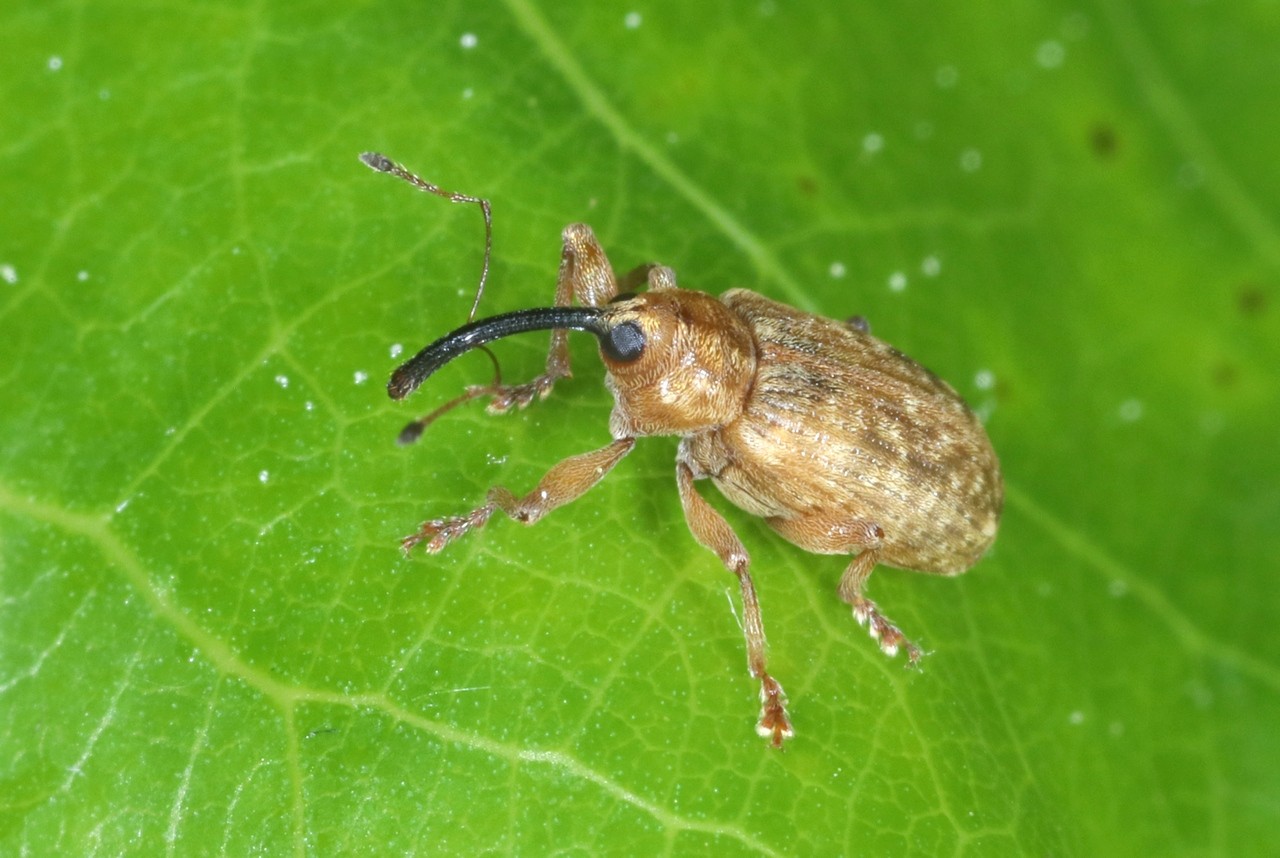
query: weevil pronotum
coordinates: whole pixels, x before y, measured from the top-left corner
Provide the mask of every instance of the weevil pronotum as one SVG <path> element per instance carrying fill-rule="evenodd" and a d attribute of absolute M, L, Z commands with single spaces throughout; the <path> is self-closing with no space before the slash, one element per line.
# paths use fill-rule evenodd
<path fill-rule="evenodd" d="M 487 225 L 484 266 L 468 323 L 429 345 L 394 371 L 387 388 L 393 400 L 405 398 L 436 370 L 463 353 L 517 332 L 552 330 L 545 372 L 528 383 L 477 385 L 404 429 L 400 441 L 410 443 L 440 414 L 468 399 L 489 396 L 491 412 L 526 406 L 569 374 L 568 330 L 595 334 L 615 402 L 609 421 L 612 443 L 556 464 L 524 497 L 495 486 L 483 504 L 465 515 L 428 520 L 401 544 L 406 552 L 421 543 L 431 553 L 488 522 L 496 511 L 528 525 L 584 494 L 612 470 L 642 436 L 679 435 L 675 481 L 693 538 L 716 553 L 740 583 L 749 671 L 759 682 L 762 708 L 757 731 L 777 747 L 794 734 L 782 688 L 766 669 L 764 628 L 746 549 L 724 518 L 695 491 L 695 480 L 710 479 L 733 504 L 757 516 L 788 540 L 812 553 L 851 555 L 836 592 L 889 656 L 904 648 L 912 665 L 922 654 L 864 593 L 868 576 L 877 565 L 956 576 L 973 566 L 995 540 L 1004 490 L 997 459 L 982 424 L 955 391 L 932 373 L 871 334 L 861 317 L 842 322 L 807 313 L 741 288 L 719 296 L 677 287 L 672 269 L 648 264 L 618 279 L 590 227 L 576 223 L 565 228 L 553 307 L 518 311 L 473 321 L 488 271 L 492 237 L 490 210 L 485 200 L 441 190 L 379 154 L 365 153 L 362 162 L 448 200 L 480 205 Z M 649 287 L 637 295 L 626 290 L 642 281 Z"/>

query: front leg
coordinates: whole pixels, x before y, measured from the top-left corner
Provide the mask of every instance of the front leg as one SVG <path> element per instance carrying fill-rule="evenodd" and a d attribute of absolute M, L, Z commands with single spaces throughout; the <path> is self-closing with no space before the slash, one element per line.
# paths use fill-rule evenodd
<path fill-rule="evenodd" d="M 554 306 L 571 306 L 574 300 L 585 306 L 603 306 L 618 293 L 618 283 L 605 252 L 589 226 L 585 224 L 570 224 L 562 233 L 563 246 L 554 302 Z M 486 409 L 491 413 L 503 413 L 514 407 L 523 409 L 535 398 L 545 398 L 558 380 L 571 375 L 567 331 L 557 330 L 552 333 L 550 347 L 544 373 L 523 384 L 507 385 L 496 383 L 491 389 L 491 400 Z"/>
<path fill-rule="evenodd" d="M 634 446 L 635 438 L 622 438 L 603 448 L 568 458 L 553 467 L 530 493 L 518 498 L 506 488 L 499 486 L 490 490 L 485 504 L 464 515 L 430 520 L 423 523 L 418 532 L 402 539 L 401 547 L 407 553 L 419 543 L 425 543 L 426 550 L 431 553 L 438 552 L 455 539 L 486 524 L 494 512 L 500 510 L 512 519 L 527 524 L 532 524 L 551 511 L 575 500 L 599 482 Z"/>
<path fill-rule="evenodd" d="M 794 732 L 785 708 L 786 698 L 781 686 L 767 673 L 765 655 L 766 643 L 760 607 L 749 571 L 749 558 L 742 543 L 722 516 L 696 492 L 692 469 L 682 461 L 677 463 L 677 473 L 679 492 L 687 522 L 697 541 L 717 554 L 727 568 L 737 576 L 742 594 L 744 618 L 743 625 L 750 672 L 761 684 L 761 713 L 757 728 L 758 735 L 770 739 L 773 747 L 780 748 L 784 740 L 793 736 Z"/>

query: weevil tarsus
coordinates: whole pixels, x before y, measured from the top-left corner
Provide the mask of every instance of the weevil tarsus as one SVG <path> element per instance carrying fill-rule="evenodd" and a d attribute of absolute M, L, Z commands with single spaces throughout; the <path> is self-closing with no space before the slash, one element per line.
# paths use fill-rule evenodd
<path fill-rule="evenodd" d="M 920 648 L 905 637 L 901 630 L 880 612 L 876 604 L 864 595 L 864 588 L 867 580 L 879 561 L 878 551 L 874 548 L 865 548 L 852 559 L 842 576 L 837 589 L 840 598 L 851 606 L 853 615 L 859 624 L 866 627 L 871 637 L 877 641 L 882 651 L 891 657 L 896 655 L 900 648 L 906 652 L 908 666 L 916 666 L 922 656 Z"/>

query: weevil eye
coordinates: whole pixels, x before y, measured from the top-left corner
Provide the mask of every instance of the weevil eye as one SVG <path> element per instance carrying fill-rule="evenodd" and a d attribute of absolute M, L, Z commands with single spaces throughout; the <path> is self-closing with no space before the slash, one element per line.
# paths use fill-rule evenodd
<path fill-rule="evenodd" d="M 607 356 L 614 361 L 623 362 L 630 362 L 639 358 L 643 352 L 646 344 L 645 336 L 638 323 L 627 321 L 612 327 L 601 340 L 602 348 Z"/>

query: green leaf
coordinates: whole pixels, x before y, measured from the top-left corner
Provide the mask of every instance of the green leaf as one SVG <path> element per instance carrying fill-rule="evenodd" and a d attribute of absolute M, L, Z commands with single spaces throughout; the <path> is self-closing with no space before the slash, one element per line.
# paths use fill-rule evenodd
<path fill-rule="evenodd" d="M 956 8 L 815 2 L 626 5 L 507 3 L 230 4 L 20 3 L 1 11 L 0 228 L 0 851 L 9 854 L 1071 854 L 1255 854 L 1280 834 L 1280 638 L 1273 632 L 1280 597 L 1279 172 L 1275 168 L 1280 19 L 1273 4 L 1001 4 Z M 481 263 L 481 216 L 366 170 L 355 156 L 382 150 L 445 187 L 493 200 L 495 253 L 486 313 L 550 303 L 564 223 L 590 221 L 619 268 L 660 259 L 694 289 L 746 287 L 830 316 L 866 315 L 876 331 L 950 380 L 986 418 L 1009 482 L 1005 520 L 993 554 L 958 580 L 881 570 L 870 582 L 875 599 L 932 653 L 917 674 L 882 656 L 833 593 L 844 559 L 805 554 L 704 488 L 751 550 L 776 675 L 786 687 L 798 736 L 779 754 L 753 735 L 757 689 L 745 670 L 734 579 L 687 533 L 673 481 L 674 439 L 647 439 L 590 495 L 528 530 L 502 519 L 435 556 L 402 557 L 397 541 L 423 518 L 465 511 L 495 483 L 526 491 L 557 460 L 607 443 L 608 394 L 590 341 L 574 341 L 575 377 L 527 412 L 491 418 L 476 403 L 447 414 L 412 448 L 393 443 L 400 426 L 490 374 L 480 355 L 452 364 L 405 404 L 388 401 L 382 383 L 397 360 L 464 320 Z M 497 347 L 508 379 L 537 373 L 546 339 L 528 336 Z"/>

